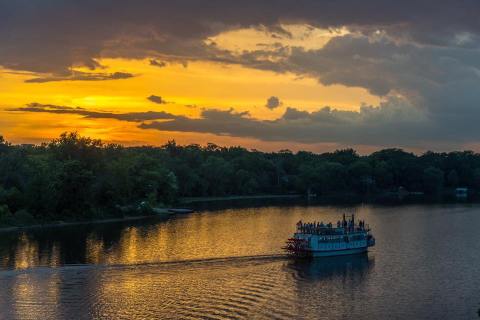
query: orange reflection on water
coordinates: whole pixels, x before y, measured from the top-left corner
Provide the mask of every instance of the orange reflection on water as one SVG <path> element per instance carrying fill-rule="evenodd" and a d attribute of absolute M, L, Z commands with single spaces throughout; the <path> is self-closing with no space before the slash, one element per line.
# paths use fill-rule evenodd
<path fill-rule="evenodd" d="M 11 288 L 5 288 L 10 296 L 13 315 L 13 319 L 39 319 L 48 314 L 50 319 L 60 318 L 59 305 L 61 291 L 60 287 L 62 283 L 58 270 L 47 273 L 44 277 L 39 279 L 35 274 L 29 273 L 20 274 L 16 278 Z M 2 312 L 0 312 L 0 318 L 2 318 Z"/>
<path fill-rule="evenodd" d="M 25 269 L 37 266 L 56 266 L 60 264 L 60 249 L 57 243 L 53 243 L 48 249 L 47 247 L 46 252 L 40 252 L 39 245 L 38 241 L 29 237 L 26 233 L 22 233 L 19 237 L 15 247 L 14 264 L 14 269 Z"/>
<path fill-rule="evenodd" d="M 212 212 L 194 214 L 163 222 L 123 228 L 114 241 L 99 237 L 93 232 L 87 237 L 85 250 L 86 262 L 94 264 L 120 264 L 127 265 L 157 262 L 164 262 L 242 256 L 248 256 L 254 254 L 264 254 L 281 253 L 281 247 L 286 239 L 290 236 L 297 221 L 304 218 L 304 214 L 313 214 L 312 210 L 305 211 L 302 207 L 282 208 L 263 208 L 260 216 L 255 208 L 224 210 L 218 213 Z M 327 210 L 315 214 L 324 215 L 332 215 L 337 210 Z M 279 210 L 285 213 L 279 215 Z"/>

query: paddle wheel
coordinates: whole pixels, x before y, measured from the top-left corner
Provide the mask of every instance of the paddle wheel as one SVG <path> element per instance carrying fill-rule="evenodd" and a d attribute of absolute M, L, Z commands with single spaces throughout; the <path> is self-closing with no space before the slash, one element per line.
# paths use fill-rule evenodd
<path fill-rule="evenodd" d="M 290 255 L 298 257 L 304 257 L 308 255 L 308 243 L 306 240 L 302 239 L 291 238 L 286 241 L 286 245 L 282 248 L 284 250 Z"/>

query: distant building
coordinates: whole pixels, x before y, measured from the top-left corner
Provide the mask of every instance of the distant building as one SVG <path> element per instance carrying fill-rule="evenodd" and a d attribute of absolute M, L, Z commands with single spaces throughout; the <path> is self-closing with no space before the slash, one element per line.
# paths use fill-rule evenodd
<path fill-rule="evenodd" d="M 455 189 L 455 196 L 458 198 L 466 198 L 468 195 L 468 188 L 464 187 L 460 187 Z"/>

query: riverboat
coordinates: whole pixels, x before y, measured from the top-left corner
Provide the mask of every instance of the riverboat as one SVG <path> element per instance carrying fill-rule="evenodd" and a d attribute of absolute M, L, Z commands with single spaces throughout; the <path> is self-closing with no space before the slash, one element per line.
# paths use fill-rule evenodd
<path fill-rule="evenodd" d="M 296 231 L 292 238 L 288 239 L 283 249 L 290 255 L 296 257 L 319 257 L 345 255 L 355 254 L 367 252 L 369 247 L 375 246 L 375 239 L 371 233 L 370 226 L 363 221 L 355 221 L 355 217 L 353 213 L 349 218 L 343 215 L 343 219 L 334 225 L 331 223 L 326 224 L 319 222 L 306 223 L 299 221 L 296 226 Z"/>

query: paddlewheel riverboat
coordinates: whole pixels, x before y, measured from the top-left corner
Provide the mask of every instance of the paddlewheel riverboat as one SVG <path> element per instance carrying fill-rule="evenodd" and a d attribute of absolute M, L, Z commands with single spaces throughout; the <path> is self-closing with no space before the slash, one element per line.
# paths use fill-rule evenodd
<path fill-rule="evenodd" d="M 322 222 L 305 223 L 300 220 L 297 224 L 297 229 L 293 237 L 288 240 L 284 249 L 289 254 L 295 257 L 316 257 L 346 255 L 367 252 L 368 248 L 375 245 L 375 239 L 371 233 L 370 227 L 363 221 L 355 221 L 355 217 L 353 214 L 349 217 L 343 216 L 342 221 L 338 221 L 335 226 L 331 223 L 325 224 Z"/>

